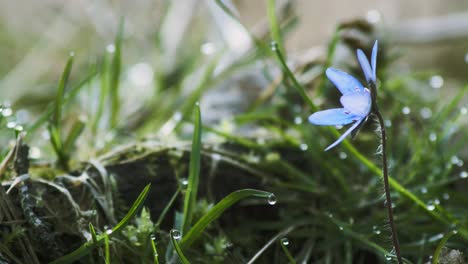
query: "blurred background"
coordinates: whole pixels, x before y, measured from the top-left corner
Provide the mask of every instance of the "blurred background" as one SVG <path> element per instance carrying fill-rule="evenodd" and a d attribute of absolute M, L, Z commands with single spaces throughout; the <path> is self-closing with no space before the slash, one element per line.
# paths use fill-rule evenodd
<path fill-rule="evenodd" d="M 190 14 L 195 13 L 195 21 L 206 20 L 217 21 L 217 23 L 207 23 L 203 26 L 218 28 L 215 32 L 204 37 L 222 37 L 222 30 L 229 30 L 212 11 L 213 7 L 210 1 L 182 0 L 174 1 L 177 14 L 161 27 L 161 22 L 166 14 L 164 1 L 141 0 L 131 1 L 97 1 L 86 0 L 66 2 L 53 0 L 33 1 L 16 1 L 0 0 L 0 83 L 0 91 L 3 99 L 14 101 L 27 89 L 30 93 L 38 93 L 48 88 L 46 84 L 50 79 L 57 79 L 57 73 L 61 71 L 70 51 L 74 51 L 77 56 L 78 65 L 92 60 L 112 42 L 117 30 L 120 17 L 125 17 L 125 65 L 153 60 L 153 48 L 156 31 L 163 30 L 165 35 L 173 35 L 172 42 L 176 43 L 182 35 L 191 33 L 185 31 L 190 21 Z M 401 47 L 407 59 L 402 67 L 408 66 L 438 71 L 445 81 L 458 80 L 467 80 L 468 42 L 468 2 L 463 0 L 440 1 L 436 0 L 354 1 L 350 3 L 336 0 L 322 1 L 297 0 L 292 2 L 292 11 L 298 15 L 298 23 L 285 39 L 288 52 L 300 52 L 317 47 L 323 47 L 330 39 L 338 23 L 362 17 L 373 23 L 378 23 L 389 42 Z M 236 0 L 238 1 L 224 1 L 236 9 L 243 24 L 249 29 L 261 28 L 266 22 L 266 1 Z"/>

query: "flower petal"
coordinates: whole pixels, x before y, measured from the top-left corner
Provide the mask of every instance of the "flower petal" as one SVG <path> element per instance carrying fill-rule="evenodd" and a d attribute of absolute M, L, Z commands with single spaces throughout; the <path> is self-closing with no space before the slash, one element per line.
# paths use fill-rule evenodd
<path fill-rule="evenodd" d="M 373 73 L 373 75 L 372 75 L 374 83 L 376 82 L 376 64 L 378 49 L 378 40 L 376 40 L 373 47 L 372 52 L 371 58 L 371 62 Z"/>
<path fill-rule="evenodd" d="M 372 79 L 373 81 L 373 69 L 372 69 L 366 56 L 362 50 L 358 49 L 357 52 L 357 57 L 360 65 L 364 73 L 366 80 L 369 83 Z"/>
<path fill-rule="evenodd" d="M 350 134 L 362 121 L 364 119 L 361 119 L 356 122 L 344 133 L 332 144 L 325 149 L 325 151 L 327 151 L 332 148 L 339 144 L 340 142 L 344 140 L 346 136 Z"/>
<path fill-rule="evenodd" d="M 354 93 L 357 91 L 363 91 L 364 89 L 363 85 L 356 79 L 352 76 L 340 70 L 331 67 L 326 70 L 326 74 L 328 78 L 339 90 L 343 95 Z"/>
<path fill-rule="evenodd" d="M 363 117 L 367 116 L 369 114 L 371 107 L 372 102 L 371 98 L 370 93 L 366 88 L 364 92 L 351 94 L 342 96 L 340 99 L 341 104 L 352 114 L 356 116 Z"/>
<path fill-rule="evenodd" d="M 352 123 L 357 117 L 349 112 L 349 111 L 343 108 L 338 108 L 336 109 L 330 109 L 322 111 L 316 112 L 309 116 L 308 121 L 309 119 L 309 122 L 315 125 L 344 125 Z"/>

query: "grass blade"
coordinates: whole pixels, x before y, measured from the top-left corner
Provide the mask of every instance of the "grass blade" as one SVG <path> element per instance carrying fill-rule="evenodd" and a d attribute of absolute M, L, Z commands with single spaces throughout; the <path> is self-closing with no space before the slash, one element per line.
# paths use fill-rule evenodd
<path fill-rule="evenodd" d="M 189 170 L 188 184 L 185 196 L 184 207 L 183 213 L 184 217 L 182 225 L 182 234 L 186 234 L 190 228 L 192 220 L 193 214 L 193 209 L 196 203 L 199 182 L 200 164 L 201 135 L 201 118 L 200 107 L 198 103 L 195 106 L 195 118 L 191 152 Z"/>
<path fill-rule="evenodd" d="M 188 264 L 190 263 L 183 253 L 181 248 L 177 242 L 174 233 L 178 232 L 178 231 L 173 229 L 173 230 L 170 231 L 170 236 L 172 244 L 178 256 L 183 264 Z"/>
<path fill-rule="evenodd" d="M 154 260 L 154 264 L 159 264 L 159 257 L 156 246 L 155 241 L 155 237 L 152 235 L 150 239 L 151 246 L 153 253 Z"/>
<path fill-rule="evenodd" d="M 181 242 L 181 247 L 186 248 L 190 246 L 194 242 L 198 239 L 207 226 L 215 220 L 227 209 L 237 202 L 248 197 L 254 197 L 267 198 L 272 197 L 273 194 L 269 192 L 251 189 L 242 189 L 234 192 L 225 197 L 208 211 L 190 230 L 183 238 Z"/>
<path fill-rule="evenodd" d="M 280 51 L 284 54 L 283 44 L 282 39 L 280 28 L 276 14 L 276 1 L 274 0 L 268 0 L 267 5 L 267 11 L 270 29 L 271 39 L 278 44 L 278 47 Z"/>
<path fill-rule="evenodd" d="M 111 118 L 110 122 L 113 129 L 118 125 L 120 111 L 119 88 L 120 81 L 121 67 L 121 47 L 123 35 L 124 21 L 125 20 L 121 19 L 118 32 L 115 41 L 114 45 L 115 49 L 111 64 L 109 79 L 109 89 L 111 104 Z"/>
<path fill-rule="evenodd" d="M 296 264 L 296 262 L 292 256 L 287 246 L 288 246 L 289 242 L 288 242 L 287 238 L 284 238 L 279 241 L 281 242 L 279 242 L 282 248 L 282 249 L 286 256 L 290 264 Z"/>
<path fill-rule="evenodd" d="M 437 264 L 439 263 L 439 259 L 442 249 L 451 237 L 458 233 L 456 231 L 452 231 L 447 233 L 446 233 L 439 243 L 434 253 L 432 260 L 432 264 Z"/>
<path fill-rule="evenodd" d="M 74 55 L 73 53 L 70 53 L 70 55 L 64 70 L 61 77 L 57 91 L 55 106 L 54 116 L 52 122 L 52 123 L 56 128 L 59 132 L 60 130 L 60 124 L 62 116 L 62 113 L 61 113 L 63 105 L 65 91 L 71 71 L 73 63 Z"/>

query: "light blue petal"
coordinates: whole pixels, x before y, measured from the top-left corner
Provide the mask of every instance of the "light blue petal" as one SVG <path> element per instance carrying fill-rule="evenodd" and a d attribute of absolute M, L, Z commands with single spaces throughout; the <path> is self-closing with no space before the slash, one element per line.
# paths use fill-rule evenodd
<path fill-rule="evenodd" d="M 350 113 L 350 112 L 343 108 L 338 108 L 336 109 L 330 109 L 322 111 L 316 112 L 309 116 L 308 121 L 309 119 L 309 122 L 315 125 L 344 125 L 352 123 L 352 122 L 358 118 L 360 118 Z"/>
<path fill-rule="evenodd" d="M 362 50 L 358 49 L 357 52 L 357 57 L 365 76 L 367 82 L 370 82 L 372 79 L 373 81 L 373 69 L 372 69 L 366 56 Z"/>
<path fill-rule="evenodd" d="M 365 89 L 364 88 L 360 82 L 352 76 L 340 70 L 331 67 L 326 70 L 326 74 L 328 78 L 339 90 L 343 95 L 354 93 L 357 91 L 362 91 Z"/>
<path fill-rule="evenodd" d="M 370 92 L 366 89 L 365 88 L 364 92 L 351 94 L 342 96 L 340 99 L 341 104 L 352 114 L 360 117 L 364 117 L 368 115 L 371 109 L 372 100 L 371 99 Z"/>
<path fill-rule="evenodd" d="M 356 122 L 344 133 L 332 144 L 325 149 L 325 151 L 327 151 L 332 148 L 339 144 L 340 142 L 344 140 L 346 136 L 347 136 L 361 123 L 363 119 L 361 119 Z"/>
<path fill-rule="evenodd" d="M 371 61 L 373 73 L 373 78 L 374 84 L 376 81 L 376 64 L 378 49 L 378 40 L 375 41 L 372 51 L 371 60 Z"/>

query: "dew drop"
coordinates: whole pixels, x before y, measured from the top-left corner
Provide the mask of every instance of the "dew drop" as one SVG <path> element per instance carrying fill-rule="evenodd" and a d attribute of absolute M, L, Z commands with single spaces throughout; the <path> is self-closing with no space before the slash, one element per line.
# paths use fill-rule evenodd
<path fill-rule="evenodd" d="M 435 205 L 439 205 L 440 204 L 440 200 L 438 199 L 434 199 L 434 203 Z"/>
<path fill-rule="evenodd" d="M 150 237 L 151 240 L 155 241 L 156 239 L 156 237 L 153 233 Z"/>
<path fill-rule="evenodd" d="M 402 113 L 406 115 L 410 114 L 411 110 L 408 106 L 406 106 L 402 108 Z"/>
<path fill-rule="evenodd" d="M 6 126 L 8 128 L 12 129 L 17 125 L 16 122 L 12 121 L 11 121 L 7 123 Z"/>
<path fill-rule="evenodd" d="M 458 234 L 458 230 L 452 230 L 453 235 L 454 234 Z"/>
<path fill-rule="evenodd" d="M 445 200 L 449 200 L 450 199 L 450 195 L 448 193 L 444 193 L 442 196 L 443 199 Z"/>
<path fill-rule="evenodd" d="M 177 229 L 173 229 L 170 231 L 170 235 L 173 236 L 171 237 L 177 240 L 181 238 L 181 234 L 180 231 L 176 230 Z"/>
<path fill-rule="evenodd" d="M 465 107 L 461 107 L 460 110 L 460 114 L 465 115 L 468 113 L 468 109 Z"/>
<path fill-rule="evenodd" d="M 1 112 L 4 117 L 6 117 L 11 116 L 13 112 L 11 108 L 3 108 L 2 112 Z"/>
<path fill-rule="evenodd" d="M 420 111 L 420 115 L 421 115 L 423 119 L 427 119 L 431 118 L 432 114 L 432 113 L 431 109 L 427 107 L 423 107 Z"/>
<path fill-rule="evenodd" d="M 308 145 L 304 143 L 302 143 L 301 145 L 300 143 L 300 148 L 302 151 L 306 151 L 308 149 Z"/>
<path fill-rule="evenodd" d="M 422 187 L 420 190 L 420 191 L 422 194 L 426 194 L 428 191 L 429 190 L 425 187 Z"/>
<path fill-rule="evenodd" d="M 277 199 L 275 195 L 272 193 L 268 196 L 267 200 L 268 204 L 273 205 L 275 205 L 277 203 Z"/>
<path fill-rule="evenodd" d="M 344 152 L 340 152 L 339 154 L 339 158 L 343 160 L 347 158 L 347 154 Z"/>
<path fill-rule="evenodd" d="M 467 171 L 464 171 L 460 172 L 460 178 L 468 178 L 468 172 Z"/>
<path fill-rule="evenodd" d="M 454 156 L 456 155 L 452 156 L 450 161 L 451 161 L 452 164 L 456 164 L 459 163 L 460 159 L 456 156 Z"/>
<path fill-rule="evenodd" d="M 216 47 L 214 43 L 210 42 L 206 42 L 201 45 L 200 50 L 203 54 L 207 55 L 211 55 L 212 54 L 216 51 Z"/>
<path fill-rule="evenodd" d="M 289 245 L 289 241 L 288 238 L 282 238 L 281 240 L 281 244 L 285 246 L 288 246 Z"/>
<path fill-rule="evenodd" d="M 114 53 L 116 48 L 115 48 L 114 44 L 109 44 L 108 46 L 107 44 L 106 51 L 109 53 Z"/>
<path fill-rule="evenodd" d="M 304 123 L 303 122 L 303 121 L 302 117 L 298 116 L 297 115 L 294 119 L 294 123 L 297 125 Z"/>
<path fill-rule="evenodd" d="M 386 127 L 391 127 L 392 125 L 392 124 L 391 120 L 386 120 L 385 119 L 384 124 Z"/>
<path fill-rule="evenodd" d="M 270 47 L 272 51 L 277 51 L 278 49 L 278 43 L 274 41 L 270 42 Z"/>
<path fill-rule="evenodd" d="M 181 178 L 180 181 L 180 183 L 184 189 L 188 186 L 188 179 L 186 178 Z"/>
<path fill-rule="evenodd" d="M 435 206 L 432 202 L 426 205 L 427 210 L 431 211 L 435 210 Z"/>
<path fill-rule="evenodd" d="M 432 88 L 437 89 L 441 88 L 442 87 L 444 83 L 444 79 L 439 75 L 433 75 L 429 80 L 429 84 Z"/>
<path fill-rule="evenodd" d="M 436 133 L 432 132 L 429 134 L 429 139 L 431 142 L 435 142 L 437 140 L 437 136 Z"/>
<path fill-rule="evenodd" d="M 378 228 L 378 227 L 374 225 L 373 228 L 373 233 L 377 235 L 381 234 L 381 230 L 379 229 Z"/>
<path fill-rule="evenodd" d="M 342 231 L 343 231 L 344 228 L 341 226 L 339 226 L 339 230 Z"/>

